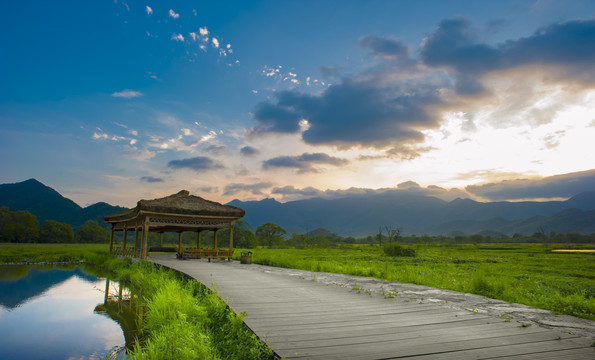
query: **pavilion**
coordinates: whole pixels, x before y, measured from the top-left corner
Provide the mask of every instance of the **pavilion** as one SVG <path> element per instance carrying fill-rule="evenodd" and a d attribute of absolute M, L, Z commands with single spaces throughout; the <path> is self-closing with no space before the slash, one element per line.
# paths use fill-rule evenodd
<path fill-rule="evenodd" d="M 160 243 L 163 248 L 163 233 L 168 232 L 175 232 L 179 233 L 178 257 L 184 257 L 188 255 L 195 257 L 206 256 L 210 258 L 215 257 L 226 257 L 230 260 L 233 255 L 233 222 L 245 216 L 245 210 L 236 207 L 207 200 L 197 196 L 190 195 L 188 191 L 182 190 L 176 194 L 152 200 L 140 200 L 135 208 L 126 211 L 104 216 L 104 221 L 111 224 L 110 254 L 135 257 L 146 259 L 148 250 L 148 236 L 149 232 L 161 233 Z M 188 231 L 197 232 L 197 249 L 182 250 L 182 233 Z M 229 249 L 219 249 L 217 243 L 217 230 L 229 228 Z M 201 249 L 201 233 L 205 230 L 214 231 L 214 244 L 213 249 Z M 114 248 L 114 231 L 123 231 L 123 243 L 121 248 Z M 129 231 L 135 231 L 134 247 L 127 247 L 128 240 L 127 236 Z"/>

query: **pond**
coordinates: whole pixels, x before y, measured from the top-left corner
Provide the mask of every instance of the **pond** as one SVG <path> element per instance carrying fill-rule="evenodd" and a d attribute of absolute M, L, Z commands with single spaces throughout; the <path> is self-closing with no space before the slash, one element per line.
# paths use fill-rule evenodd
<path fill-rule="evenodd" d="M 134 311 L 127 311 L 126 300 L 131 298 L 129 292 L 117 283 L 90 273 L 88 268 L 83 269 L 79 266 L 31 265 L 0 265 L 0 359 L 94 359 L 107 358 L 107 354 L 123 349 L 134 337 L 135 323 Z"/>

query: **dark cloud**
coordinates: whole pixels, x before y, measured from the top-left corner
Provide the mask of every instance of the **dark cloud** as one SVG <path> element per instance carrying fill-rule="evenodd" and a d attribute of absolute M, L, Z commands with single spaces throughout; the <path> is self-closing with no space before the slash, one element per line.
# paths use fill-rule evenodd
<path fill-rule="evenodd" d="M 215 145 L 211 145 L 206 148 L 205 147 L 205 151 L 214 155 L 222 155 L 226 153 L 228 147 Z"/>
<path fill-rule="evenodd" d="M 323 153 L 305 153 L 298 156 L 282 156 L 273 158 L 263 162 L 263 169 L 278 168 L 296 168 L 300 173 L 309 172 L 318 172 L 314 165 L 325 164 L 335 166 L 342 166 L 348 164 L 348 160 L 330 156 Z"/>
<path fill-rule="evenodd" d="M 240 154 L 244 156 L 249 157 L 254 156 L 259 154 L 260 152 L 259 150 L 253 147 L 249 146 L 245 146 L 240 149 Z"/>
<path fill-rule="evenodd" d="M 398 40 L 389 38 L 382 37 L 375 35 L 367 35 L 359 39 L 359 43 L 360 47 L 371 50 L 371 55 L 391 58 L 395 59 L 400 58 L 409 58 L 409 47 Z"/>
<path fill-rule="evenodd" d="M 143 182 L 153 183 L 160 182 L 164 182 L 164 180 L 163 178 L 159 178 L 148 176 L 144 176 L 140 178 L 140 181 Z"/>
<path fill-rule="evenodd" d="M 530 199 L 567 198 L 583 192 L 595 191 L 595 169 L 586 171 L 548 177 L 537 179 L 525 179 L 507 180 L 501 182 L 467 186 L 466 190 L 471 193 L 491 201 Z"/>
<path fill-rule="evenodd" d="M 224 167 L 220 164 L 207 157 L 198 156 L 200 157 L 189 158 L 180 160 L 173 160 L 168 163 L 168 167 L 175 169 L 179 169 L 186 168 L 198 171 L 202 170 L 206 170 L 219 169 Z"/>
<path fill-rule="evenodd" d="M 197 188 L 197 191 L 200 193 L 217 193 L 218 191 L 218 187 L 208 186 L 205 186 Z"/>
<path fill-rule="evenodd" d="M 301 199 L 318 197 L 323 196 L 324 192 L 318 189 L 311 187 L 307 187 L 302 189 L 298 189 L 293 186 L 285 186 L 283 187 L 277 187 L 272 189 L 272 194 L 277 195 L 281 195 L 285 199 Z"/>
<path fill-rule="evenodd" d="M 288 132 L 287 120 L 291 117 L 283 116 L 277 119 L 276 114 L 293 114 L 291 118 L 296 122 L 292 132 L 299 133 L 298 121 L 304 119 L 308 121 L 308 128 L 302 132 L 302 139 L 307 143 L 317 145 L 333 145 L 343 148 L 358 146 L 381 148 L 400 142 L 421 142 L 424 137 L 418 129 L 438 126 L 438 120 L 432 113 L 431 106 L 441 103 L 436 87 L 420 84 L 413 86 L 378 87 L 370 83 L 347 80 L 340 84 L 331 86 L 320 95 L 312 95 L 291 91 L 286 91 L 279 94 L 277 104 L 267 103 L 260 104 L 254 118 L 261 124 L 251 130 L 255 136 L 271 132 L 276 133 Z"/>
<path fill-rule="evenodd" d="M 425 39 L 420 52 L 422 61 L 428 66 L 451 68 L 456 78 L 456 89 L 459 94 L 470 95 L 483 93 L 485 89 L 481 82 L 481 76 L 489 72 L 529 65 L 544 65 L 557 67 L 560 72 L 559 80 L 564 80 L 570 76 L 576 80 L 591 83 L 595 80 L 595 45 L 595 20 L 579 20 L 553 24 L 539 30 L 529 37 L 508 41 L 495 47 L 478 42 L 475 35 L 477 31 L 473 29 L 469 20 L 461 17 L 443 20 L 437 30 Z"/>
<path fill-rule="evenodd" d="M 230 196 L 235 195 L 242 192 L 248 192 L 254 195 L 263 195 L 263 190 L 273 187 L 273 183 L 269 182 L 259 182 L 261 183 L 249 184 L 233 183 L 225 186 L 223 196 Z"/>
<path fill-rule="evenodd" d="M 493 95 L 488 91 L 498 85 L 486 82 L 486 75 L 508 71 L 504 78 L 515 82 L 507 88 L 513 95 L 499 106 L 493 117 L 502 121 L 513 118 L 536 101 L 532 82 L 578 82 L 592 86 L 595 82 L 595 20 L 580 20 L 554 24 L 540 29 L 530 36 L 494 45 L 482 42 L 478 35 L 480 31 L 474 28 L 469 19 L 458 17 L 441 21 L 434 32 L 426 37 L 420 47 L 418 62 L 410 57 L 410 49 L 397 39 L 370 34 L 359 39 L 359 46 L 368 50 L 378 63 L 360 73 L 344 77 L 318 94 L 303 93 L 296 90 L 278 92 L 275 99 L 259 103 L 255 108 L 253 117 L 257 125 L 248 132 L 253 137 L 269 134 L 297 134 L 308 145 L 330 145 L 342 149 L 357 147 L 391 150 L 393 156 L 409 161 L 425 150 L 414 148 L 424 140 L 423 130 L 436 129 L 443 121 L 442 111 L 459 111 L 462 105 L 466 113 L 482 106 L 483 97 Z M 543 114 L 531 113 L 535 120 L 524 118 L 537 124 L 549 121 L 553 108 L 548 108 Z M 321 72 L 336 76 L 335 68 L 321 68 Z M 474 124 L 469 120 L 465 129 L 473 132 Z M 487 25 L 489 30 L 502 24 L 497 21 Z"/>
<path fill-rule="evenodd" d="M 344 68 L 340 66 L 320 66 L 318 69 L 319 73 L 327 80 L 336 81 L 340 79 Z"/>
<path fill-rule="evenodd" d="M 327 199 L 334 199 L 354 196 L 367 195 L 381 195 L 388 192 L 411 193 L 428 196 L 436 197 L 446 201 L 451 201 L 457 198 L 469 198 L 470 194 L 460 189 L 455 188 L 451 189 L 445 189 L 437 186 L 431 185 L 427 187 L 423 187 L 412 181 L 408 181 L 391 188 L 370 189 L 368 188 L 355 188 L 332 190 L 321 190 L 311 187 L 300 189 L 290 186 L 272 188 L 272 194 L 281 196 L 283 201 L 288 201 L 299 200 L 317 197 Z"/>
<path fill-rule="evenodd" d="M 250 135 L 256 135 L 266 133 L 296 133 L 299 129 L 300 114 L 290 107 L 275 105 L 269 102 L 262 102 L 256 106 L 254 113 L 254 118 L 258 121 L 259 125 L 251 130 Z"/>

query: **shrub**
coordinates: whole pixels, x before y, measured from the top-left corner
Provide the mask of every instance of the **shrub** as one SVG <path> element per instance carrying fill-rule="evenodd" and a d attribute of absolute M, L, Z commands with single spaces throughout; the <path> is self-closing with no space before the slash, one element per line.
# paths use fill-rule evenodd
<path fill-rule="evenodd" d="M 402 245 L 397 242 L 396 242 L 385 245 L 383 248 L 384 252 L 387 256 L 402 256 L 415 257 L 416 253 L 414 249 Z"/>

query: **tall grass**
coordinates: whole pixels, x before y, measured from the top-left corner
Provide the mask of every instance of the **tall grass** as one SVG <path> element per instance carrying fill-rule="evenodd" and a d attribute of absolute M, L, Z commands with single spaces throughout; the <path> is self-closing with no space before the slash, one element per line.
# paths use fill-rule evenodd
<path fill-rule="evenodd" d="M 414 246 L 416 257 L 398 257 L 386 256 L 381 248 L 368 246 L 354 247 L 350 249 L 253 249 L 253 263 L 314 271 L 339 273 L 376 278 L 391 281 L 423 285 L 481 295 L 506 301 L 524 304 L 561 313 L 595 320 L 595 253 L 556 253 L 538 246 L 520 245 L 512 246 L 508 243 L 505 247 L 495 245 L 491 247 L 463 246 Z"/>
<path fill-rule="evenodd" d="M 145 340 L 138 343 L 127 356 L 134 359 L 275 359 L 273 352 L 244 325 L 242 315 L 235 315 L 218 296 L 196 281 L 188 279 L 173 271 L 161 269 L 148 262 L 140 262 L 135 264 L 112 265 L 121 279 L 126 281 L 135 293 L 140 294 L 144 300 L 146 310 L 144 314 L 141 334 Z"/>

